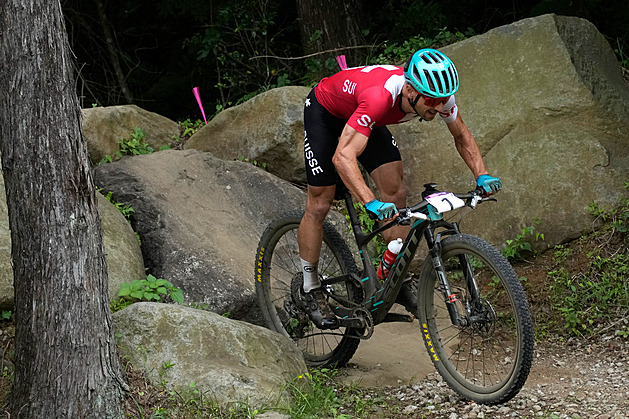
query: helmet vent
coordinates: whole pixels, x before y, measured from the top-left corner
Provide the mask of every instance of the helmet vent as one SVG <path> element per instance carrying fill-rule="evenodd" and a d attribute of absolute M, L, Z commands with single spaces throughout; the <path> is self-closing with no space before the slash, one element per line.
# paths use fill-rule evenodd
<path fill-rule="evenodd" d="M 451 87 L 450 80 L 451 80 L 446 71 L 444 71 L 446 70 L 442 71 L 442 77 L 444 81 L 445 85 L 445 87 L 444 91 L 446 92 L 450 91 Z"/>
<path fill-rule="evenodd" d="M 433 71 L 433 79 L 436 84 L 436 92 L 440 92 L 444 91 L 443 87 L 442 80 L 438 71 Z"/>

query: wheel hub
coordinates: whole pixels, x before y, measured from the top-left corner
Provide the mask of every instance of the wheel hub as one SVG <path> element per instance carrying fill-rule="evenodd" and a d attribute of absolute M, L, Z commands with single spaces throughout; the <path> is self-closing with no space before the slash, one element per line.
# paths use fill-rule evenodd
<path fill-rule="evenodd" d="M 495 311 L 490 303 L 486 300 L 482 300 L 475 308 L 470 319 L 471 321 L 471 325 L 478 334 L 484 338 L 492 335 L 495 329 L 496 317 Z"/>

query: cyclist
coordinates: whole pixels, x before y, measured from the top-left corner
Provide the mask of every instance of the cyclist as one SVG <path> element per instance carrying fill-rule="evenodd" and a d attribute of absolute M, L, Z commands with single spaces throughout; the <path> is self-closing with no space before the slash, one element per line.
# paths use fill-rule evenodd
<path fill-rule="evenodd" d="M 298 230 L 298 240 L 303 276 L 302 301 L 313 323 L 323 329 L 338 327 L 338 321 L 328 304 L 319 279 L 317 267 L 322 243 L 322 225 L 335 196 L 336 184 L 341 180 L 366 209 L 380 220 L 388 221 L 397 215 L 397 208 L 406 207 L 406 189 L 403 183 L 403 167 L 396 141 L 385 125 L 402 123 L 416 118 L 430 122 L 438 115 L 444 120 L 453 137 L 458 152 L 472 172 L 478 185 L 489 193 L 501 190 L 501 180 L 489 175 L 476 142 L 462 119 L 455 102 L 454 94 L 459 88 L 458 74 L 452 61 L 442 53 L 433 49 L 423 49 L 414 53 L 403 68 L 389 65 L 361 67 L 345 69 L 319 82 L 306 98 L 304 112 L 305 137 L 304 144 L 308 188 L 305 212 Z M 359 170 L 359 161 L 375 182 L 380 195 L 379 200 L 365 182 Z M 398 226 L 385 232 L 384 237 L 387 242 L 399 237 L 405 238 L 409 228 Z M 397 299 L 409 310 L 417 304 L 410 299 L 410 289 L 406 283 Z"/>

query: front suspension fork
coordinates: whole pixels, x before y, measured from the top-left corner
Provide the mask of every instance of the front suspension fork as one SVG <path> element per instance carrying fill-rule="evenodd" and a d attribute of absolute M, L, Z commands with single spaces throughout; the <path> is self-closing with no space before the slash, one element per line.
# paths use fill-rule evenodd
<path fill-rule="evenodd" d="M 458 309 L 457 302 L 457 297 L 451 288 L 444 269 L 439 250 L 434 248 L 440 247 L 440 244 L 436 244 L 431 253 L 433 268 L 437 276 L 440 287 L 452 324 L 463 327 L 468 326 L 469 323 L 467 317 L 461 316 Z"/>
<path fill-rule="evenodd" d="M 434 271 L 435 271 L 440 287 L 452 324 L 458 326 L 465 327 L 469 325 L 469 320 L 467 316 L 461 316 L 457 303 L 457 297 L 451 288 L 445 270 L 441 256 L 442 251 L 441 240 L 441 235 L 437 235 L 436 240 L 434 237 L 434 230 L 429 227 L 425 233 L 425 237 L 428 243 Z M 467 255 L 460 255 L 459 258 L 463 273 L 467 281 L 467 285 L 473 299 L 477 298 L 479 293 Z M 451 226 L 453 232 L 457 233 L 459 232 L 457 224 L 453 223 Z"/>

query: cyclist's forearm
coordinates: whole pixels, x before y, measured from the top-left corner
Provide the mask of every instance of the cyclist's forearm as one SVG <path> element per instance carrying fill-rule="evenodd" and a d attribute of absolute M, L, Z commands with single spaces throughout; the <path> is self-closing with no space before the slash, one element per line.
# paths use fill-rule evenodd
<path fill-rule="evenodd" d="M 335 156 L 334 161 L 335 166 L 342 180 L 351 193 L 363 204 L 375 199 L 375 195 L 365 183 L 356 160 L 354 159 L 349 159 L 339 156 L 340 157 Z"/>
<path fill-rule="evenodd" d="M 473 173 L 475 178 L 483 174 L 489 174 L 483 160 L 482 155 L 478 146 L 470 131 L 469 130 L 462 120 L 460 112 L 455 121 L 447 126 L 454 138 L 456 148 L 459 154 Z"/>
<path fill-rule="evenodd" d="M 459 154 L 470 169 L 474 175 L 475 178 L 483 174 L 488 174 L 488 171 L 485 165 L 481 154 L 478 145 L 470 134 L 468 138 L 458 139 L 455 138 L 455 145 Z"/>
<path fill-rule="evenodd" d="M 339 139 L 339 143 L 332 160 L 341 178 L 351 193 L 364 204 L 374 199 L 376 197 L 366 184 L 359 169 L 357 157 L 364 151 L 367 144 L 368 137 L 358 132 L 348 125 L 346 125 Z"/>

